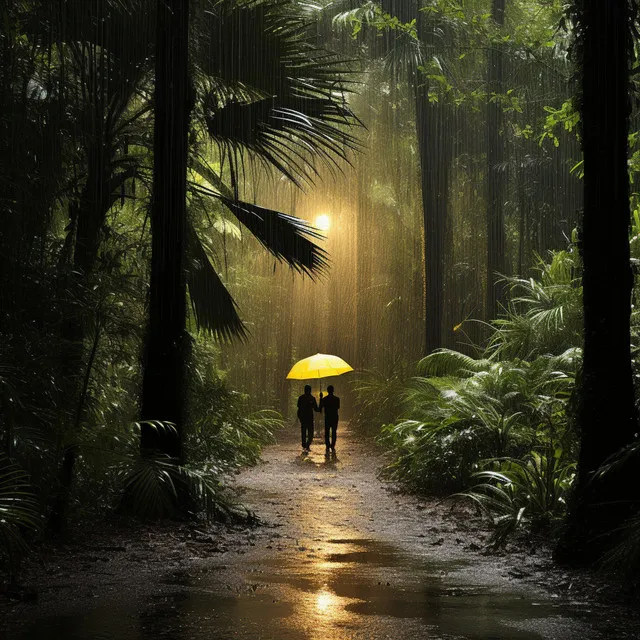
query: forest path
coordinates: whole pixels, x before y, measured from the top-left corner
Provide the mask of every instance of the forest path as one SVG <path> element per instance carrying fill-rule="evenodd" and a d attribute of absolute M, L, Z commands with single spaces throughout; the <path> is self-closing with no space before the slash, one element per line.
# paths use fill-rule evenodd
<path fill-rule="evenodd" d="M 611 629 L 603 611 L 559 595 L 542 586 L 549 563 L 532 555 L 500 558 L 475 554 L 485 536 L 463 518 L 450 517 L 446 509 L 433 502 L 404 494 L 379 479 L 378 471 L 384 462 L 368 440 L 362 441 L 348 428 L 340 427 L 336 455 L 325 456 L 323 443 L 316 437 L 310 455 L 301 454 L 297 437 L 266 450 L 263 464 L 242 474 L 238 482 L 245 500 L 272 529 L 271 542 L 244 558 L 246 580 L 256 586 L 254 597 L 247 600 L 245 621 L 256 622 L 253 632 L 233 636 L 245 638 L 337 639 L 368 638 L 428 638 L 485 640 L 611 638 Z M 270 615 L 252 621 L 256 598 L 273 602 Z M 529 576 L 527 583 L 516 578 Z"/>
<path fill-rule="evenodd" d="M 108 537 L 87 538 L 85 555 L 75 552 L 72 560 L 49 559 L 46 570 L 53 576 L 36 605 L 21 605 L 5 638 L 28 640 L 119 638 L 129 640 L 158 639 L 186 640 L 239 638 L 248 640 L 455 639 L 489 640 L 637 638 L 628 621 L 596 604 L 572 600 L 559 572 L 554 575 L 555 594 L 546 584 L 549 561 L 526 553 L 499 558 L 478 554 L 479 535 L 473 524 L 428 501 L 399 493 L 376 476 L 383 461 L 369 442 L 361 442 L 349 428 L 340 426 L 336 456 L 325 457 L 323 444 L 316 439 L 310 455 L 302 456 L 294 426 L 280 444 L 266 449 L 263 463 L 238 475 L 237 484 L 246 504 L 256 511 L 264 526 L 208 535 L 192 528 L 163 534 L 155 528 L 122 543 L 121 553 L 114 553 Z"/>

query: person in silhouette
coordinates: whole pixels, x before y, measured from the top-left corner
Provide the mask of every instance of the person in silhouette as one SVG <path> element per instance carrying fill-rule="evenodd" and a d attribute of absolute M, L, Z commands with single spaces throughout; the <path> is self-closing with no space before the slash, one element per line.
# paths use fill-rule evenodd
<path fill-rule="evenodd" d="M 311 385 L 305 385 L 303 395 L 299 396 L 297 403 L 297 415 L 300 421 L 301 427 L 301 438 L 303 451 L 308 452 L 314 436 L 314 412 L 320 412 L 316 399 L 311 393 Z"/>
<path fill-rule="evenodd" d="M 338 413 L 340 406 L 340 398 L 334 394 L 334 388 L 332 384 L 327 387 L 328 395 L 324 397 L 320 392 L 320 404 L 319 409 L 321 412 L 324 408 L 325 426 L 325 437 L 326 453 L 335 452 L 335 448 L 337 435 L 337 429 L 339 417 Z"/>

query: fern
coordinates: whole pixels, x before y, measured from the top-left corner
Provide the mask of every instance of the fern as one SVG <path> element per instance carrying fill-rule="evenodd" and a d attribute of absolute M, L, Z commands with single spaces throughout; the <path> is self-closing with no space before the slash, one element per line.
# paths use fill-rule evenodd
<path fill-rule="evenodd" d="M 493 539 L 494 546 L 501 546 L 510 534 L 526 524 L 530 525 L 536 530 L 545 530 L 558 525 L 565 513 L 567 500 L 575 475 L 575 463 L 567 460 L 562 450 L 546 447 L 539 451 L 534 449 L 522 459 L 500 458 L 485 461 L 483 465 L 497 467 L 498 470 L 487 469 L 474 474 L 475 485 L 468 491 L 456 496 L 471 500 L 476 504 L 490 517 L 495 529 Z"/>
<path fill-rule="evenodd" d="M 42 523 L 40 504 L 32 490 L 27 473 L 14 463 L 4 456 L 0 456 L 0 557 L 4 555 L 8 561 L 10 570 L 14 569 L 17 560 L 27 549 L 27 536 L 36 534 L 40 530 Z"/>

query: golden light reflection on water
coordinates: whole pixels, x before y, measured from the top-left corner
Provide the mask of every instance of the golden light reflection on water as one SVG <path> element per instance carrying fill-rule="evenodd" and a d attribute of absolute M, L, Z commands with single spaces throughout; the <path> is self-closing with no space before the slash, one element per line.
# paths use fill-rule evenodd
<path fill-rule="evenodd" d="M 335 608 L 337 606 L 338 600 L 335 595 L 325 587 L 321 591 L 316 594 L 316 608 L 321 614 L 325 614 L 330 612 L 331 608 Z"/>
<path fill-rule="evenodd" d="M 344 638 L 345 627 L 349 627 L 353 622 L 353 614 L 347 610 L 347 606 L 357 600 L 336 595 L 328 586 L 324 585 L 314 594 L 314 598 L 310 602 L 312 609 L 300 610 L 296 613 L 299 622 L 303 622 L 310 640 L 336 640 Z"/>
<path fill-rule="evenodd" d="M 338 595 L 332 587 L 343 582 L 354 568 L 352 563 L 343 561 L 341 556 L 358 551 L 357 541 L 362 535 L 347 522 L 355 511 L 354 496 L 348 492 L 336 494 L 327 487 L 316 486 L 309 490 L 309 508 L 299 512 L 299 525 L 306 535 L 302 544 L 313 552 L 307 556 L 303 571 L 311 580 L 311 592 L 297 600 L 297 607 L 288 621 L 300 630 L 304 629 L 305 637 L 309 640 L 342 640 L 349 637 L 348 631 L 355 623 L 355 617 L 348 607 L 360 600 L 344 595 Z"/>

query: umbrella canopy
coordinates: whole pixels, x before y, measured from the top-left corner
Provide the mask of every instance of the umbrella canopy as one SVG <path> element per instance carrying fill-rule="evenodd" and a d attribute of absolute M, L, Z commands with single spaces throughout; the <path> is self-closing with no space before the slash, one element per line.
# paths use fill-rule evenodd
<path fill-rule="evenodd" d="M 287 379 L 305 380 L 336 376 L 354 370 L 351 366 L 342 359 L 333 355 L 319 353 L 312 356 L 302 359 L 295 364 L 287 375 Z"/>

